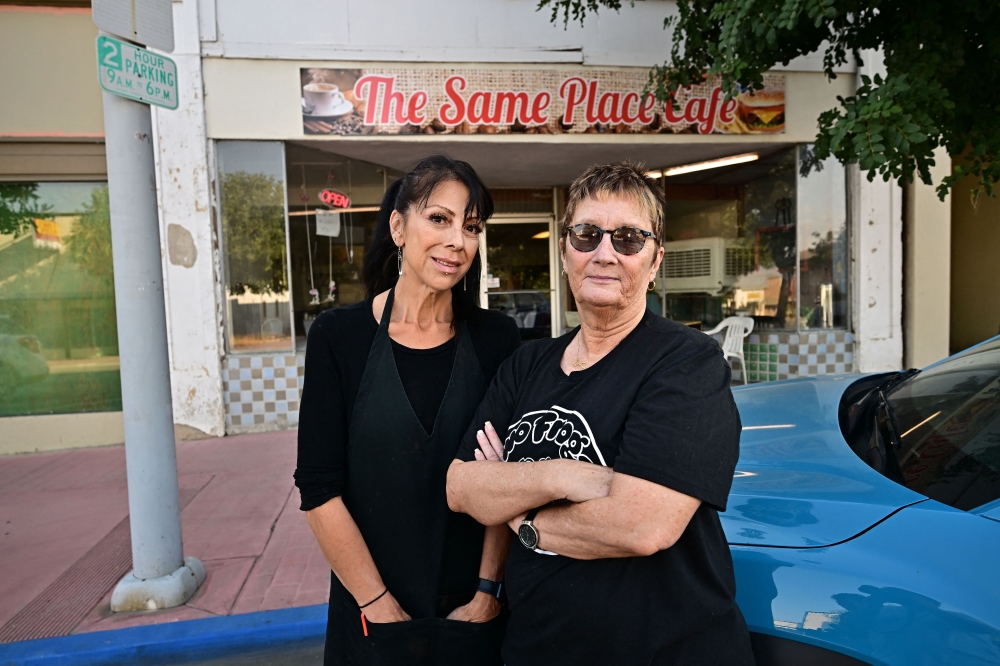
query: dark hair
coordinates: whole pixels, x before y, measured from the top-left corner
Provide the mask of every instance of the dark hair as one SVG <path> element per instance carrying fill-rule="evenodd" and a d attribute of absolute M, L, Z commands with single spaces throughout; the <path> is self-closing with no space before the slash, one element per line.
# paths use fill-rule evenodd
<path fill-rule="evenodd" d="M 398 280 L 397 249 L 391 235 L 390 220 L 393 210 L 405 215 L 412 208 L 420 210 L 425 206 L 434 189 L 443 182 L 453 181 L 465 185 L 469 191 L 469 197 L 464 214 L 465 220 L 474 215 L 484 225 L 494 212 L 493 197 L 469 163 L 440 155 L 425 157 L 408 173 L 393 183 L 383 196 L 374 233 L 364 256 L 362 271 L 362 281 L 367 297 L 370 298 L 394 286 Z M 471 310 L 479 307 L 479 299 L 482 262 L 478 249 L 467 275 L 452 288 L 453 309 L 456 319 L 466 319 Z"/>

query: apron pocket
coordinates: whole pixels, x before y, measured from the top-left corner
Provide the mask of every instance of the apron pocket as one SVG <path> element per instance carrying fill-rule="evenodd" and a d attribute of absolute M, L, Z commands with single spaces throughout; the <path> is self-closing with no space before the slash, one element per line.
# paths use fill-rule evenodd
<path fill-rule="evenodd" d="M 352 631 L 348 640 L 351 663 L 360 666 L 420 666 L 434 664 L 434 638 L 437 633 L 437 620 L 432 618 L 389 623 L 376 623 L 366 620 L 369 635 L 365 637 L 359 621 L 357 631 Z"/>
<path fill-rule="evenodd" d="M 365 637 L 359 621 L 357 631 L 348 631 L 348 651 L 351 665 L 360 666 L 497 666 L 501 664 L 500 649 L 506 624 L 506 612 L 483 624 L 434 618 L 429 618 L 390 623 L 374 623 L 366 620 L 369 635 Z"/>
<path fill-rule="evenodd" d="M 500 650 L 507 622 L 507 613 L 504 609 L 497 617 L 483 623 L 477 623 L 443 619 L 435 646 L 435 664 L 461 664 L 465 666 L 498 666 L 502 664 Z"/>

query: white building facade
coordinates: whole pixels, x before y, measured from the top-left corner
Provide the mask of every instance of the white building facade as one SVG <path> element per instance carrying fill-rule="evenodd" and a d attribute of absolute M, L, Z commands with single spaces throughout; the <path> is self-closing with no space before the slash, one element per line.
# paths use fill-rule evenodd
<path fill-rule="evenodd" d="M 152 109 L 175 414 L 180 433 L 215 435 L 292 427 L 297 423 L 306 330 L 318 312 L 363 299 L 358 273 L 384 187 L 422 156 L 440 152 L 470 162 L 494 193 L 498 214 L 486 231 L 483 304 L 513 316 L 526 339 L 560 334 L 576 325 L 575 305 L 562 280 L 556 245 L 567 185 L 590 164 L 630 158 L 659 173 L 668 201 L 667 258 L 647 302 L 652 310 L 706 331 L 730 314 L 753 316 L 756 327 L 746 346 L 747 368 L 735 367 L 737 381 L 765 381 L 821 374 L 891 370 L 904 366 L 904 195 L 897 183 L 872 182 L 833 162 L 804 174 L 818 115 L 855 90 L 858 73 L 848 68 L 828 82 L 818 57 L 803 58 L 768 74 L 768 94 L 725 102 L 710 83 L 679 95 L 680 111 L 651 103 L 642 93 L 647 71 L 670 53 L 669 34 L 661 28 L 674 3 L 651 0 L 589 18 L 584 26 L 552 24 L 533 0 L 339 1 L 180 0 L 173 3 L 180 102 L 178 110 Z M 926 363 L 947 353 L 947 332 L 920 338 Z M 741 162 L 675 174 L 672 169 L 737 156 L 753 156 Z M 17 439 L 47 437 L 45 427 L 19 420 Z M 17 181 L 16 167 L 2 179 Z M 24 441 L 8 449 L 32 450 Z M 928 330 L 915 319 L 912 330 Z"/>

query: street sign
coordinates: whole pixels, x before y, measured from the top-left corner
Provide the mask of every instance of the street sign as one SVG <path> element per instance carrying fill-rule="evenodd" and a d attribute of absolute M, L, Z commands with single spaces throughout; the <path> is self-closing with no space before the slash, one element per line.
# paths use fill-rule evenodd
<path fill-rule="evenodd" d="M 91 4 L 92 16 L 96 25 L 102 30 L 127 40 L 164 51 L 172 52 L 174 48 L 173 15 L 172 0 L 93 0 Z"/>
<path fill-rule="evenodd" d="M 125 42 L 101 34 L 97 39 L 99 82 L 103 89 L 114 94 L 149 104 L 153 104 L 169 109 L 176 109 L 178 105 L 178 88 L 176 64 L 171 59 Z"/>

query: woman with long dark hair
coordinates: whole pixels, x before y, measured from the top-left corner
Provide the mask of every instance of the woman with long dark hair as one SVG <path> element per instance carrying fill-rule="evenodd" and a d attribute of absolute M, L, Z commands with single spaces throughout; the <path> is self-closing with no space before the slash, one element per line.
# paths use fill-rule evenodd
<path fill-rule="evenodd" d="M 310 525 L 332 569 L 325 664 L 498 664 L 505 617 L 497 597 L 511 535 L 504 525 L 486 529 L 467 516 L 449 511 L 445 491 L 446 471 L 498 365 L 520 344 L 514 320 L 478 307 L 480 274 L 479 237 L 494 208 L 490 194 L 469 164 L 440 156 L 426 158 L 385 192 L 375 232 L 365 254 L 362 275 L 367 299 L 355 305 L 326 311 L 315 320 L 309 331 L 300 415 L 296 480 Z"/>

